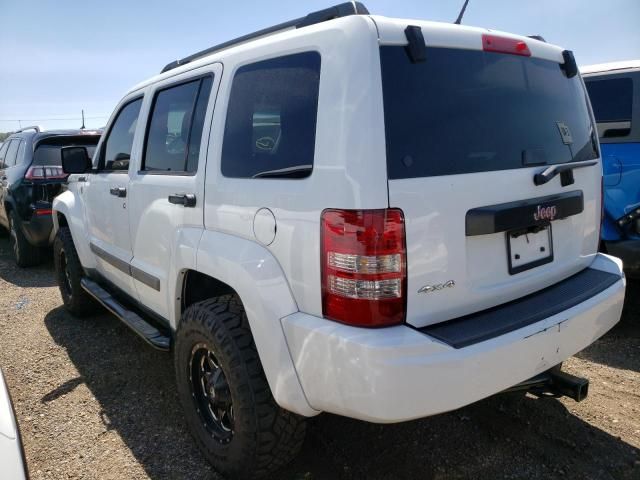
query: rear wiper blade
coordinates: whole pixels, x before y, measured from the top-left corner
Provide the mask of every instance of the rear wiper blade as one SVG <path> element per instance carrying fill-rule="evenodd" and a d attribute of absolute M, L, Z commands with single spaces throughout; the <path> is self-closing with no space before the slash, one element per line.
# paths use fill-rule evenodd
<path fill-rule="evenodd" d="M 562 164 L 558 164 L 550 166 L 544 170 L 534 175 L 534 184 L 538 186 L 547 183 L 557 175 L 567 171 L 571 171 L 575 169 L 592 166 L 597 164 L 598 160 L 591 160 L 587 161 Z"/>

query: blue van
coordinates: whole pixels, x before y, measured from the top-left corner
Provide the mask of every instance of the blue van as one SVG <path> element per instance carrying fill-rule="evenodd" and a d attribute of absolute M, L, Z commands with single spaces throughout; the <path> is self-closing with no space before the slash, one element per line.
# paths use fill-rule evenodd
<path fill-rule="evenodd" d="M 640 60 L 635 60 L 582 67 L 581 72 L 588 90 L 597 125 L 603 162 L 604 212 L 601 250 L 623 259 L 625 271 L 629 277 L 640 278 Z"/>

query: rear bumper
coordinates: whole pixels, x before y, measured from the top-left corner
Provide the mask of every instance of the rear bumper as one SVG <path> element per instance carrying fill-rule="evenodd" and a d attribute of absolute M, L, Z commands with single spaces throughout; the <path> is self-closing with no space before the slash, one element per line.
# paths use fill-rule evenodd
<path fill-rule="evenodd" d="M 591 268 L 616 274 L 620 279 L 601 292 L 559 313 L 505 334 L 461 348 L 456 348 L 405 325 L 381 329 L 364 329 L 347 326 L 302 313 L 296 313 L 281 320 L 290 351 L 307 400 L 314 409 L 379 423 L 398 422 L 432 415 L 459 408 L 504 390 L 549 369 L 588 346 L 615 325 L 620 318 L 624 299 L 625 281 L 619 260 L 599 253 Z"/>
<path fill-rule="evenodd" d="M 629 277 L 636 278 L 640 278 L 640 240 L 624 240 L 620 241 L 610 241 L 604 242 L 608 253 L 623 260 L 624 271 Z"/>

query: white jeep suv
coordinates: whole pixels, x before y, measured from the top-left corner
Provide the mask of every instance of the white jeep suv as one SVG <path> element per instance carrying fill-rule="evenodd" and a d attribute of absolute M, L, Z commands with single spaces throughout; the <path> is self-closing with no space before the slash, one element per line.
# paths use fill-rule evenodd
<path fill-rule="evenodd" d="M 132 88 L 118 105 L 90 162 L 82 147 L 66 147 L 61 154 L 70 187 L 54 201 L 55 261 L 63 301 L 71 314 L 88 314 L 99 301 L 154 347 L 173 352 L 177 385 L 189 427 L 199 447 L 219 471 L 238 477 L 258 477 L 273 471 L 296 455 L 304 436 L 304 418 L 328 412 L 373 422 L 398 422 L 450 411 L 507 389 L 549 391 L 583 399 L 588 381 L 560 372 L 558 365 L 608 331 L 620 318 L 625 286 L 620 260 L 597 253 L 601 212 L 601 160 L 590 105 L 572 53 L 537 39 L 458 25 L 370 16 L 361 4 L 350 2 L 237 39 L 169 64 L 161 74 Z"/>

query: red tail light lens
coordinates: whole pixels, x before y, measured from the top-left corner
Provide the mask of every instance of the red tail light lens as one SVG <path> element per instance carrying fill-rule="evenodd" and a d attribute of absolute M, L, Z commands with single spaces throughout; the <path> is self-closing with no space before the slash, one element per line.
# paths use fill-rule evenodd
<path fill-rule="evenodd" d="M 483 51 L 503 53 L 525 56 L 531 56 L 531 53 L 526 43 L 520 40 L 497 36 L 496 35 L 482 34 Z"/>
<path fill-rule="evenodd" d="M 404 217 L 400 209 L 381 209 L 377 210 L 326 210 L 322 213 L 321 224 L 322 289 L 323 315 L 327 318 L 356 326 L 371 327 L 387 326 L 402 323 L 405 317 L 406 293 L 406 258 Z"/>
<path fill-rule="evenodd" d="M 52 215 L 53 211 L 52 209 L 38 209 L 34 210 L 34 215 L 39 216 L 48 216 Z"/>
<path fill-rule="evenodd" d="M 65 179 L 68 175 L 64 173 L 64 172 L 61 166 L 31 166 L 27 171 L 25 178 L 29 180 L 61 179 Z"/>

